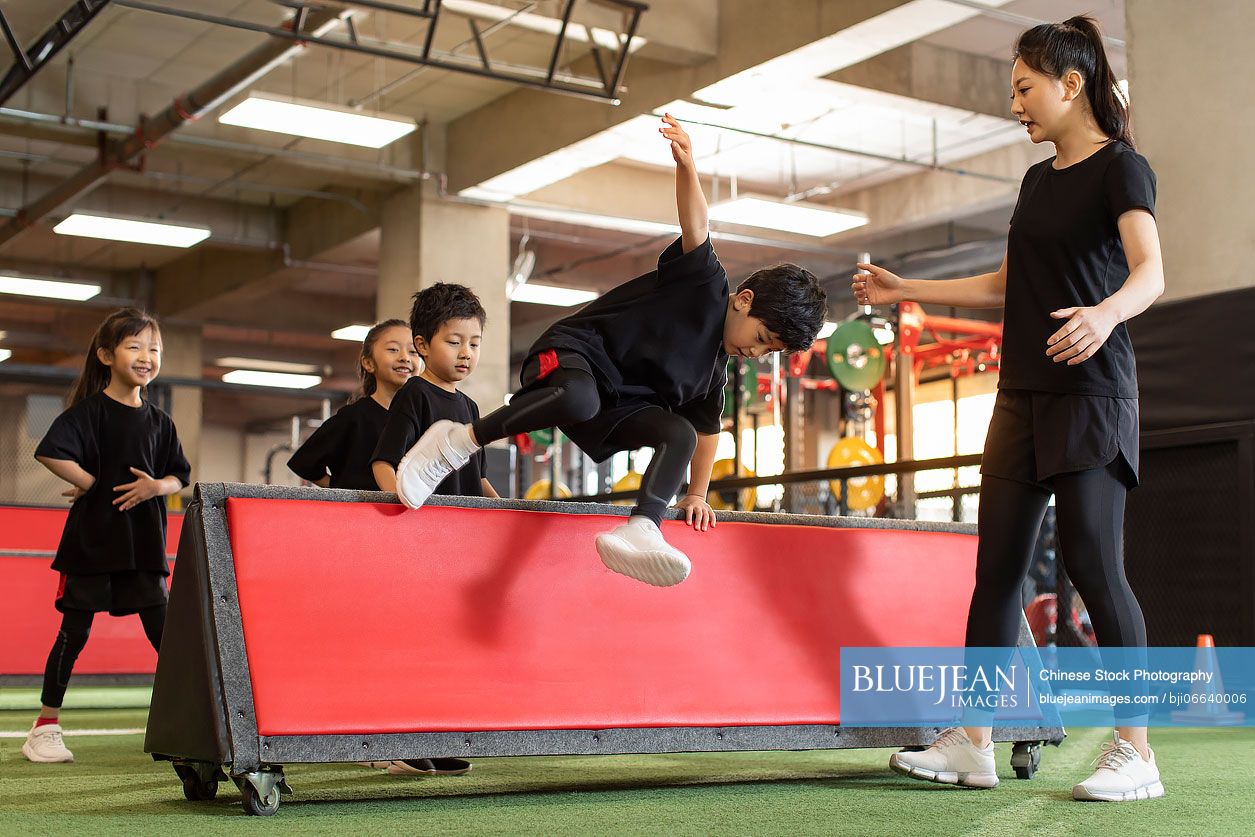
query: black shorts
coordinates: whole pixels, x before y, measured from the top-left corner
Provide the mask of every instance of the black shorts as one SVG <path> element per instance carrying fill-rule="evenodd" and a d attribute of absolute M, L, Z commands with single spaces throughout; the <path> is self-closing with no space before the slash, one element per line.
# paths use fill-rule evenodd
<path fill-rule="evenodd" d="M 622 449 L 612 438 L 614 431 L 622 421 L 639 411 L 653 406 L 652 402 L 631 398 L 622 398 L 612 391 L 594 370 L 589 360 L 576 352 L 549 350 L 533 352 L 525 361 L 520 376 L 522 387 L 516 395 L 544 386 L 544 378 L 557 368 L 579 370 L 589 374 L 596 384 L 601 400 L 601 409 L 597 415 L 588 421 L 560 428 L 581 450 L 597 462 L 602 462 Z M 542 365 L 542 357 L 550 352 L 554 353 Z"/>
<path fill-rule="evenodd" d="M 986 440 L 981 469 L 982 474 L 1049 487 L 1049 479 L 1056 475 L 1104 467 L 1118 461 L 1122 481 L 1132 490 L 1138 483 L 1139 420 L 1136 399 L 1003 389 L 998 392 Z"/>
<path fill-rule="evenodd" d="M 97 612 L 106 612 L 114 616 L 122 616 L 136 613 L 147 608 L 166 604 L 168 597 L 166 578 L 163 573 L 144 571 L 120 571 L 111 573 L 91 574 L 61 574 L 55 605 L 58 611 L 75 610 Z"/>

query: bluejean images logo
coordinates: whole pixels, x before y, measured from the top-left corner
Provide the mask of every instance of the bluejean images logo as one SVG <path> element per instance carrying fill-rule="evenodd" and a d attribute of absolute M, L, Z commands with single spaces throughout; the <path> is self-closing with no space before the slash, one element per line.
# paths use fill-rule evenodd
<path fill-rule="evenodd" d="M 1062 648 L 1025 646 L 1016 648 L 841 648 L 840 724 L 851 726 L 1078 726 L 1136 725 L 1215 726 L 1255 725 L 1255 648 Z"/>
<path fill-rule="evenodd" d="M 1026 662 L 1019 649 L 905 648 L 846 648 L 841 651 L 841 723 L 852 725 L 948 725 L 964 720 L 973 725 L 992 725 L 995 715 L 1005 720 L 1040 722 L 1045 716 L 1035 696 L 1032 674 L 1034 659 Z"/>
<path fill-rule="evenodd" d="M 873 692 L 879 694 L 919 694 L 932 706 L 944 705 L 950 708 L 978 708 L 992 710 L 1018 706 L 1020 697 L 1017 693 L 1017 679 L 1023 672 L 1014 666 L 993 665 L 991 671 L 980 665 L 973 666 L 941 664 L 856 664 L 851 667 L 854 693 Z"/>

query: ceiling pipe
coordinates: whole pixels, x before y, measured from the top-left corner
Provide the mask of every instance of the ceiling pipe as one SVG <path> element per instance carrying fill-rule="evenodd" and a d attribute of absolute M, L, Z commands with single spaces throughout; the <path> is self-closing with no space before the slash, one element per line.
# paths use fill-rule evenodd
<path fill-rule="evenodd" d="M 0 226 L 0 246 L 13 239 L 30 226 L 96 186 L 113 171 L 144 152 L 153 148 L 167 136 L 265 75 L 304 48 L 303 42 L 272 37 L 246 55 L 191 91 L 175 99 L 164 111 L 152 118 L 143 119 L 127 139 L 104 145 L 97 160 L 86 166 L 41 197 L 19 210 L 14 218 Z M 306 14 L 304 9 L 284 23 L 284 28 L 315 36 L 323 35 L 341 23 L 343 12 L 320 9 Z M 305 25 L 297 28 L 298 21 L 303 21 Z"/>

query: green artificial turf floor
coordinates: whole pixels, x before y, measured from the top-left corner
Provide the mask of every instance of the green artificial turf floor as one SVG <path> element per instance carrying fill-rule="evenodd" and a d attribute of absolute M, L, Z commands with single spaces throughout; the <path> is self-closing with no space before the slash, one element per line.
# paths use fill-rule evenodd
<path fill-rule="evenodd" d="M 988 793 L 911 781 L 887 770 L 888 750 L 481 759 L 469 776 L 418 780 L 349 765 L 292 765 L 285 772 L 294 792 L 271 819 L 244 816 L 235 786 L 224 782 L 214 802 L 187 803 L 170 765 L 154 762 L 142 752 L 142 734 L 70 735 L 65 739 L 77 758 L 73 765 L 35 765 L 22 759 L 20 737 L 0 737 L 0 834 L 227 834 L 287 832 L 305 834 L 665 834 L 1050 835 L 1230 835 L 1255 833 L 1255 729 L 1163 729 L 1151 731 L 1168 794 L 1164 799 L 1126 804 L 1076 803 L 1069 797 L 1073 783 L 1085 777 L 1107 731 L 1075 728 L 1061 748 L 1045 747 L 1041 769 L 1032 781 L 1017 781 L 1009 765 L 1010 745 L 998 745 L 999 788 Z M 66 731 L 143 728 L 145 689 L 70 689 L 63 721 Z M 5 689 L 0 690 L 0 733 L 23 731 L 31 725 L 33 690 Z"/>

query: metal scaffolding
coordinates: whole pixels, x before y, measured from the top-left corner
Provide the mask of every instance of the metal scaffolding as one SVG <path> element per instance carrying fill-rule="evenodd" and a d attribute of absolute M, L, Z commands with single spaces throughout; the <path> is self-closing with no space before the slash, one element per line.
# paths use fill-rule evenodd
<path fill-rule="evenodd" d="M 427 28 L 420 46 L 365 38 L 352 23 L 350 15 L 345 34 L 313 35 L 299 33 L 304 15 L 326 10 L 330 5 L 313 0 L 284 3 L 297 11 L 297 26 L 288 29 L 142 0 L 111 0 L 117 6 L 263 33 L 275 37 L 482 77 L 618 105 L 631 45 L 646 5 L 632 0 L 563 0 L 562 13 L 546 67 L 521 65 L 491 58 L 483 31 L 473 17 L 465 17 L 476 54 L 469 56 L 432 48 L 444 7 L 442 0 L 421 0 L 421 5 L 408 5 L 382 0 L 341 0 L 335 7 L 357 7 L 424 20 Z M 571 38 L 573 16 L 580 2 L 610 8 L 620 13 L 621 25 L 615 36 L 618 46 L 612 53 L 589 36 L 587 45 L 596 72 L 596 76 L 560 71 L 561 58 Z M 510 27 L 510 18 L 499 22 Z"/>
<path fill-rule="evenodd" d="M 85 28 L 109 4 L 109 0 L 77 0 L 29 47 L 25 48 L 0 7 L 0 28 L 15 59 L 13 64 L 0 82 L 0 105 L 4 104 L 40 70 L 55 58 L 57 54 Z"/>

